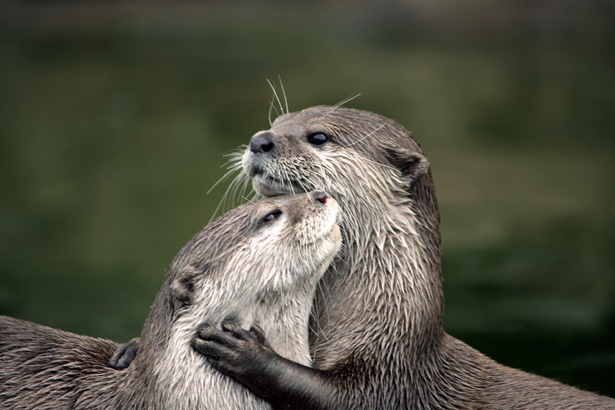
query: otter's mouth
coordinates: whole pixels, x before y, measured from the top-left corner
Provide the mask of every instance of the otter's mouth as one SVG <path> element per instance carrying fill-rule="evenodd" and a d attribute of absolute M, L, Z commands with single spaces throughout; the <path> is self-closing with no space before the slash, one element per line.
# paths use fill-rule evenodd
<path fill-rule="evenodd" d="M 292 195 L 306 192 L 305 188 L 302 185 L 295 181 L 289 180 L 281 180 L 271 175 L 261 168 L 256 167 L 252 169 L 253 188 L 259 193 L 264 196 L 269 197 L 284 195 Z"/>
<path fill-rule="evenodd" d="M 258 169 L 257 169 L 253 177 L 254 178 L 259 178 L 264 180 L 264 182 L 271 184 L 282 184 L 282 181 L 272 176 L 267 174 L 264 170 Z"/>

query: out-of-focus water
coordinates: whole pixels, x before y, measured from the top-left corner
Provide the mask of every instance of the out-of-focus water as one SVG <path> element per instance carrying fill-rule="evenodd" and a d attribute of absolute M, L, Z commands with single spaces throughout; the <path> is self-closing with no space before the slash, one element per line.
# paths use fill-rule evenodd
<path fill-rule="evenodd" d="M 501 362 L 615 397 L 615 72 L 613 8 L 600 2 L 549 4 L 499 1 L 489 5 L 471 2 L 452 11 L 440 3 L 354 3 L 324 4 L 232 2 L 180 3 L 4 3 L 0 15 L 0 313 L 76 332 L 124 341 L 138 335 L 172 257 L 213 215 L 229 183 L 207 192 L 224 174 L 225 154 L 248 142 L 251 135 L 267 126 L 271 91 L 266 80 L 283 81 L 291 111 L 319 104 L 334 104 L 358 92 L 362 94 L 347 106 L 375 111 L 398 121 L 418 137 L 432 165 L 441 207 L 446 308 L 444 329 Z"/>

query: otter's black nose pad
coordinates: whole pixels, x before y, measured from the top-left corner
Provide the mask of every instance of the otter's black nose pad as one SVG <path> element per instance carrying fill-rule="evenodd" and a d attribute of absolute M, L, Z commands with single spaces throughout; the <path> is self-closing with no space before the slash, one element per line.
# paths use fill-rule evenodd
<path fill-rule="evenodd" d="M 263 136 L 259 135 L 252 138 L 250 144 L 250 150 L 254 153 L 266 153 L 270 151 L 274 146 L 273 142 L 272 142 Z"/>

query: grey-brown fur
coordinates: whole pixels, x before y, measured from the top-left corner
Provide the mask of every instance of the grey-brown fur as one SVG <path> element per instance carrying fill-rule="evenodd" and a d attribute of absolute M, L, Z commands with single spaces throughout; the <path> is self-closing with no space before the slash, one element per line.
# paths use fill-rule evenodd
<path fill-rule="evenodd" d="M 7 317 L 0 317 L 0 409 L 180 409 L 268 409 L 268 405 L 239 384 L 211 368 L 204 358 L 193 351 L 189 343 L 200 323 L 204 321 L 216 324 L 229 317 L 246 329 L 257 324 L 266 331 L 273 347 L 291 360 L 310 365 L 307 325 L 315 285 L 339 248 L 341 236 L 336 226 L 337 206 L 332 200 L 321 203 L 315 193 L 296 197 L 280 197 L 244 205 L 218 218 L 191 239 L 173 261 L 144 326 L 139 354 L 130 367 L 122 372 L 105 365 L 118 345 L 111 341 L 78 335 Z M 274 210 L 282 210 L 281 214 L 267 222 L 263 218 Z"/>
<path fill-rule="evenodd" d="M 615 409 L 615 400 L 584 391 L 501 365 L 444 332 L 442 328 L 443 299 L 440 252 L 439 212 L 430 168 L 421 148 L 411 134 L 394 121 L 373 113 L 357 110 L 322 106 L 280 116 L 273 124 L 271 129 L 254 135 L 271 142 L 262 148 L 250 146 L 243 156 L 243 167 L 257 192 L 269 196 L 321 189 L 333 195 L 340 204 L 345 252 L 335 259 L 322 280 L 322 290 L 316 293 L 311 349 L 314 368 L 325 371 L 315 375 L 322 392 L 334 392 L 331 402 L 308 405 L 304 408 L 380 409 Z M 324 133 L 330 140 L 322 146 L 312 146 L 307 139 L 316 133 Z"/>

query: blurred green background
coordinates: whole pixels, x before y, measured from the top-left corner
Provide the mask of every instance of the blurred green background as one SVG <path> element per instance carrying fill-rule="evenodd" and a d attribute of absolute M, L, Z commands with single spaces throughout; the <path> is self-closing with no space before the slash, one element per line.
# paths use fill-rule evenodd
<path fill-rule="evenodd" d="M 225 183 L 206 193 L 224 173 L 225 154 L 247 141 L 257 131 L 268 127 L 268 103 L 272 93 L 266 80 L 283 80 L 291 111 L 319 104 L 334 104 L 356 93 L 362 94 L 346 106 L 374 111 L 398 121 L 418 137 L 432 165 L 441 206 L 446 307 L 445 330 L 501 362 L 615 397 L 615 22 L 615 2 L 594 0 L 344 1 L 250 1 L 153 2 L 131 1 L 2 1 L 0 9 L 0 313 L 71 331 L 125 342 L 138 334 L 169 263 L 186 241 L 210 220 L 226 188 Z"/>

